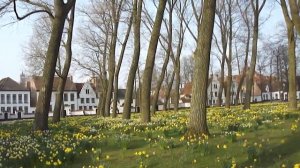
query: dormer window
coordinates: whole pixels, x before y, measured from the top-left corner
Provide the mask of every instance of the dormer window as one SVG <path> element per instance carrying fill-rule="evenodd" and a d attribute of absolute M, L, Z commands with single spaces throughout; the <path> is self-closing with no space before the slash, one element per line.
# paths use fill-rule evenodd
<path fill-rule="evenodd" d="M 89 94 L 89 89 L 86 89 L 86 94 Z"/>
<path fill-rule="evenodd" d="M 217 84 L 213 84 L 214 88 L 217 89 Z"/>

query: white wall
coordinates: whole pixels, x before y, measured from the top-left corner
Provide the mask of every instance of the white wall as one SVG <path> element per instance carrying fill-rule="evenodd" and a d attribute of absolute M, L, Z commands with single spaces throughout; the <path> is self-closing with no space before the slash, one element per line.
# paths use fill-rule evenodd
<path fill-rule="evenodd" d="M 8 109 L 10 113 L 13 113 L 15 111 L 22 111 L 27 112 L 25 113 L 31 112 L 30 109 L 30 91 L 0 91 L 0 112 L 4 111 L 8 111 Z M 1 101 L 1 95 L 4 95 L 4 102 Z M 7 99 L 7 95 L 11 96 L 10 97 L 9 102 Z M 13 95 L 17 96 L 16 97 L 15 102 L 13 99 Z M 26 103 L 25 100 L 25 94 L 27 97 Z M 19 99 L 19 95 L 21 95 L 21 99 Z"/>
<path fill-rule="evenodd" d="M 98 99 L 97 98 L 96 93 L 92 87 L 90 83 L 84 83 L 84 84 L 79 94 L 79 96 L 77 100 L 77 110 L 83 110 L 83 109 L 87 110 L 91 110 L 97 108 L 98 103 Z"/>

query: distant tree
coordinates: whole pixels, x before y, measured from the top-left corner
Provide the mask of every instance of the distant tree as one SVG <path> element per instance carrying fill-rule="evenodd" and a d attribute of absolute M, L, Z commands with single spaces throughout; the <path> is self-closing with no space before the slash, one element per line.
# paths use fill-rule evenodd
<path fill-rule="evenodd" d="M 181 62 L 181 78 L 183 83 L 187 83 L 192 82 L 192 78 L 194 69 L 194 61 L 192 56 L 184 56 L 186 57 L 182 57 Z"/>

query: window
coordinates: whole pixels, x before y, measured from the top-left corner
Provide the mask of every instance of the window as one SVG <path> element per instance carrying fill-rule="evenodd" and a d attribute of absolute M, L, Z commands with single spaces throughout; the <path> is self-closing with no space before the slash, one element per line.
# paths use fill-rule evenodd
<path fill-rule="evenodd" d="M 28 103 L 28 94 L 25 94 L 24 97 L 24 103 Z"/>
<path fill-rule="evenodd" d="M 86 103 L 90 103 L 90 99 L 88 98 L 86 98 Z"/>
<path fill-rule="evenodd" d="M 7 112 L 10 113 L 11 113 L 11 107 L 7 107 Z"/>
<path fill-rule="evenodd" d="M 17 95 L 15 94 L 13 94 L 12 98 L 13 96 L 13 104 L 17 104 Z"/>
<path fill-rule="evenodd" d="M 91 98 L 91 102 L 94 103 L 95 103 L 95 98 Z"/>
<path fill-rule="evenodd" d="M 93 107 L 91 106 L 89 106 L 89 110 L 92 110 Z"/>
<path fill-rule="evenodd" d="M 1 94 L 1 104 L 5 104 L 5 95 L 3 94 Z"/>
<path fill-rule="evenodd" d="M 18 94 L 18 103 L 22 104 L 23 102 L 23 98 L 22 94 Z"/>
<path fill-rule="evenodd" d="M 266 100 L 268 100 L 269 99 L 267 94 L 266 96 Z"/>
<path fill-rule="evenodd" d="M 79 106 L 79 110 L 82 110 L 82 106 Z"/>
<path fill-rule="evenodd" d="M 71 111 L 74 111 L 75 109 L 75 105 L 73 104 L 71 104 Z"/>
<path fill-rule="evenodd" d="M 81 98 L 81 104 L 84 104 L 84 98 Z"/>
<path fill-rule="evenodd" d="M 29 113 L 28 112 L 28 107 L 26 105 L 24 108 L 25 114 Z"/>
<path fill-rule="evenodd" d="M 213 84 L 213 86 L 216 90 L 217 88 L 217 84 Z"/>
<path fill-rule="evenodd" d="M 278 94 L 275 94 L 275 99 L 278 99 Z"/>
<path fill-rule="evenodd" d="M 13 112 L 14 114 L 17 110 L 17 107 L 13 107 Z"/>
<path fill-rule="evenodd" d="M 89 89 L 86 89 L 86 94 L 89 94 Z"/>
<path fill-rule="evenodd" d="M 23 107 L 21 106 L 19 106 L 19 111 L 23 111 Z"/>
<path fill-rule="evenodd" d="M 64 95 L 64 101 L 68 101 L 68 94 L 66 92 Z"/>
<path fill-rule="evenodd" d="M 87 108 L 88 107 L 84 106 L 84 110 L 87 110 Z"/>
<path fill-rule="evenodd" d="M 11 104 L 11 96 L 12 95 L 8 94 L 6 96 L 7 101 L 6 99 L 7 104 Z"/>
<path fill-rule="evenodd" d="M 74 99 L 74 93 L 71 93 L 70 96 L 71 101 L 74 101 L 75 97 Z"/>
<path fill-rule="evenodd" d="M 1 112 L 5 112 L 5 107 L 1 107 Z"/>
<path fill-rule="evenodd" d="M 219 96 L 218 95 L 218 94 L 219 93 L 215 92 L 215 97 Z"/>

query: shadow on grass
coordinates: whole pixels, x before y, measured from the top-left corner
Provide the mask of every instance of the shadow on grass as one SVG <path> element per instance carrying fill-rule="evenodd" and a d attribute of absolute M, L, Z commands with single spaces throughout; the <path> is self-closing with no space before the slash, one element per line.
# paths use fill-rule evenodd
<path fill-rule="evenodd" d="M 285 137 L 285 142 L 281 144 L 270 149 L 266 149 L 262 152 L 256 157 L 258 161 L 259 162 L 255 163 L 256 167 L 263 167 L 274 166 L 275 164 L 279 164 L 280 162 L 285 161 L 289 158 L 288 157 L 298 152 L 300 152 L 300 130 L 293 134 L 289 134 L 289 136 L 287 137 Z M 254 164 L 253 160 L 249 160 L 241 164 L 241 167 L 249 167 L 249 166 Z"/>

